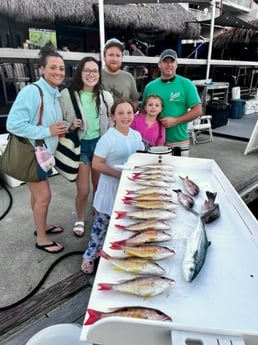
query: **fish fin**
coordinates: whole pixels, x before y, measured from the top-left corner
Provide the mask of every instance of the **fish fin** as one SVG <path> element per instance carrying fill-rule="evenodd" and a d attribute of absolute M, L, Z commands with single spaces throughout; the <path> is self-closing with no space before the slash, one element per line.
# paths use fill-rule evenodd
<path fill-rule="evenodd" d="M 98 255 L 103 258 L 108 259 L 106 260 L 110 259 L 110 256 L 105 252 L 103 251 L 105 250 L 100 249 L 97 251 L 97 255 Z"/>
<path fill-rule="evenodd" d="M 118 249 L 118 250 L 122 249 L 122 244 L 118 243 L 117 242 L 119 241 L 116 241 L 112 243 L 111 244 L 110 248 L 113 249 Z"/>
<path fill-rule="evenodd" d="M 124 218 L 126 216 L 126 212 L 124 211 L 115 211 L 116 215 L 117 213 L 116 219 Z"/>
<path fill-rule="evenodd" d="M 132 190 L 126 190 L 127 195 L 130 194 L 134 194 L 136 192 Z"/>
<path fill-rule="evenodd" d="M 108 248 L 113 249 L 120 249 L 121 247 L 121 245 L 125 245 L 125 243 L 126 245 L 125 240 L 120 240 L 122 241 L 118 241 L 110 242 L 111 246 Z"/>
<path fill-rule="evenodd" d="M 123 203 L 126 204 L 130 205 L 134 202 L 133 201 L 132 199 L 127 199 L 123 198 Z"/>
<path fill-rule="evenodd" d="M 87 309 L 88 315 L 89 313 L 89 318 L 85 321 L 84 325 L 90 325 L 94 323 L 100 319 L 101 317 L 101 313 L 99 311 L 92 309 Z"/>
<path fill-rule="evenodd" d="M 127 227 L 122 225 L 116 224 L 115 224 L 115 227 L 118 229 L 123 230 Z"/>
<path fill-rule="evenodd" d="M 122 200 L 122 201 L 129 200 L 133 200 L 133 197 L 131 196 L 124 196 Z"/>
<path fill-rule="evenodd" d="M 98 283 L 98 290 L 112 290 L 112 284 L 106 283 Z"/>
<path fill-rule="evenodd" d="M 213 192 L 215 193 L 208 191 L 206 191 L 206 195 L 209 201 L 210 200 L 215 201 L 217 194 L 217 192 Z"/>
<path fill-rule="evenodd" d="M 139 178 L 142 173 L 140 172 L 136 172 L 135 174 L 134 172 L 132 176 L 134 180 L 138 178 Z"/>

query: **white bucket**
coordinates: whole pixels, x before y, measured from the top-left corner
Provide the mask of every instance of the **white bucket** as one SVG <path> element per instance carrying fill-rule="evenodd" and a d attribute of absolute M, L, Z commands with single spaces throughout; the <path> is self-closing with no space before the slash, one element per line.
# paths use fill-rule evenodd
<path fill-rule="evenodd" d="M 231 91 L 232 100 L 237 100 L 241 98 L 241 94 L 240 87 L 233 87 Z"/>
<path fill-rule="evenodd" d="M 64 324 L 58 324 L 44 328 L 33 336 L 25 345 L 88 345 L 84 342 L 80 342 L 81 326 L 77 324 L 71 324 L 68 323 Z"/>

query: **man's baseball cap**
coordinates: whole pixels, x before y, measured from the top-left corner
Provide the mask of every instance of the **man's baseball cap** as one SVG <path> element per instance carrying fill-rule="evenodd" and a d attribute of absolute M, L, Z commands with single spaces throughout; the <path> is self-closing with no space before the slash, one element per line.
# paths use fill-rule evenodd
<path fill-rule="evenodd" d="M 121 51 L 122 53 L 124 50 L 124 44 L 122 42 L 115 38 L 110 38 L 112 39 L 107 40 L 104 47 L 104 52 L 109 48 L 114 46 L 119 48 Z"/>
<path fill-rule="evenodd" d="M 167 49 L 165 50 L 161 53 L 160 58 L 159 60 L 162 61 L 166 58 L 169 57 L 176 61 L 177 59 L 177 55 L 176 51 L 175 51 L 171 49 Z"/>

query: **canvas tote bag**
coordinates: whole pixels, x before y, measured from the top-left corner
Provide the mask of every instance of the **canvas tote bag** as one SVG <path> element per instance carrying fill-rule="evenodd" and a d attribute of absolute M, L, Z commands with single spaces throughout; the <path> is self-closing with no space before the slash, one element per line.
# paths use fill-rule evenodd
<path fill-rule="evenodd" d="M 59 137 L 59 142 L 55 154 L 55 159 L 56 163 L 55 167 L 58 173 L 71 182 L 75 181 L 77 177 L 79 169 L 81 148 L 80 141 L 78 134 L 78 130 L 77 130 L 66 133 L 65 137 Z M 70 96 L 74 107 L 75 113 L 77 118 L 82 119 L 81 113 L 76 100 L 73 90 L 69 89 Z"/>

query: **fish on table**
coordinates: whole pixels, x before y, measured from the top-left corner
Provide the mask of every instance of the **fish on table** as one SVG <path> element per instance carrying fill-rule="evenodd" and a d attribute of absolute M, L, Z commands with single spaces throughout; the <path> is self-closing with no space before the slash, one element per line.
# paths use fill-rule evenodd
<path fill-rule="evenodd" d="M 126 239 L 111 242 L 111 248 L 113 248 L 118 245 L 134 246 L 135 245 L 151 243 L 156 242 L 162 242 L 171 240 L 172 236 L 172 235 L 167 233 L 167 232 L 161 230 L 149 229 L 150 230 L 146 230 L 138 232 L 132 235 Z"/>
<path fill-rule="evenodd" d="M 206 232 L 205 227 L 203 221 L 201 217 L 199 217 L 198 222 L 196 227 L 187 240 L 186 247 L 183 260 L 182 268 L 184 277 L 187 282 L 192 282 L 200 271 L 205 261 L 206 256 L 208 247 L 210 246 L 210 242 L 208 241 Z"/>
<path fill-rule="evenodd" d="M 174 172 L 173 170 L 169 170 L 163 171 L 165 170 L 163 169 L 156 168 L 154 169 L 147 169 L 133 173 L 135 176 L 135 174 L 139 176 L 155 175 L 158 174 L 158 175 L 163 174 L 163 176 L 165 171 L 166 175 L 169 176 L 174 177 Z"/>
<path fill-rule="evenodd" d="M 199 187 L 193 180 L 189 179 L 189 177 L 187 176 L 184 178 L 180 176 L 179 176 L 183 181 L 184 187 L 187 192 L 188 193 L 192 196 L 196 196 L 199 192 L 200 191 Z"/>
<path fill-rule="evenodd" d="M 108 317 L 124 317 L 141 319 L 161 321 L 172 321 L 172 318 L 158 309 L 139 306 L 125 306 L 127 307 L 115 308 L 107 312 L 100 311 L 88 308 L 87 311 L 89 317 L 87 319 L 84 324 L 85 325 L 90 325 L 101 319 Z"/>
<path fill-rule="evenodd" d="M 172 190 L 177 193 L 178 200 L 180 204 L 186 208 L 188 210 L 192 209 L 193 207 L 195 202 L 193 198 L 189 195 L 185 193 L 183 193 L 181 189 L 176 189 L 178 190 Z"/>
<path fill-rule="evenodd" d="M 164 194 L 156 192 L 152 192 L 154 193 L 144 194 L 137 194 L 133 196 L 129 196 L 127 195 L 123 197 L 122 201 L 131 201 L 129 200 L 136 201 L 155 201 L 157 200 L 162 201 L 166 201 L 171 202 L 172 200 L 172 195 Z"/>
<path fill-rule="evenodd" d="M 157 180 L 161 180 L 165 182 L 170 182 L 174 183 L 176 181 L 174 176 L 172 176 L 166 173 L 165 175 L 164 171 L 158 174 L 149 174 L 133 173 L 131 178 L 129 178 L 133 181 L 142 180 L 152 181 Z"/>
<path fill-rule="evenodd" d="M 220 217 L 220 211 L 219 204 L 214 202 L 216 198 L 217 194 L 218 193 L 214 192 L 206 191 L 207 200 L 204 201 L 204 203 L 201 208 L 201 212 L 200 214 L 204 222 L 205 223 L 209 223 L 215 220 Z"/>
<path fill-rule="evenodd" d="M 148 229 L 164 230 L 168 230 L 170 229 L 170 225 L 166 224 L 164 221 L 153 219 L 155 220 L 144 220 L 134 223 L 126 225 L 116 224 L 115 223 L 115 228 L 122 230 L 126 230 L 134 232 L 144 231 Z"/>
<path fill-rule="evenodd" d="M 164 246 L 152 244 L 146 244 L 148 245 L 127 246 L 121 245 L 117 245 L 115 249 L 114 247 L 113 249 L 118 250 L 122 250 L 124 251 L 126 255 L 131 256 L 139 257 L 152 260 L 158 260 L 165 259 L 174 255 L 175 255 L 175 251 L 174 250 Z"/>
<path fill-rule="evenodd" d="M 116 219 L 124 218 L 125 217 L 129 217 L 137 219 L 155 220 L 153 219 L 160 220 L 167 220 L 172 219 L 176 217 L 176 213 L 173 211 L 159 209 L 151 210 L 153 209 L 149 210 L 131 211 L 115 211 L 116 215 L 117 213 Z"/>
<path fill-rule="evenodd" d="M 158 275 L 160 276 L 165 274 L 165 271 L 163 267 L 162 267 L 157 263 L 151 260 L 137 257 L 113 257 L 109 255 L 104 251 L 101 248 L 98 252 L 98 255 L 103 258 L 107 260 L 115 267 L 112 268 L 116 271 L 124 271 L 129 273 L 145 275 L 151 274 L 154 275 Z"/>
<path fill-rule="evenodd" d="M 168 195 L 172 197 L 174 194 L 173 189 L 169 187 L 170 188 L 161 188 L 157 186 L 148 186 L 150 187 L 146 187 L 132 190 L 126 190 L 127 195 L 131 195 L 133 194 L 140 195 L 144 195 L 152 193 L 156 193 L 164 195 Z"/>
<path fill-rule="evenodd" d="M 141 178 L 135 179 L 128 177 L 129 180 L 133 181 L 138 184 L 140 185 L 153 187 L 170 188 L 172 182 L 164 181 L 159 178 L 155 179 L 151 179 L 151 180 Z"/>
<path fill-rule="evenodd" d="M 111 290 L 124 293 L 131 294 L 139 296 L 146 298 L 152 297 L 163 293 L 168 290 L 171 286 L 175 284 L 175 280 L 166 277 L 156 276 L 145 276 L 143 277 L 138 277 L 126 280 L 116 283 L 98 283 L 98 290 Z"/>
<path fill-rule="evenodd" d="M 175 210 L 178 206 L 178 205 L 171 201 L 155 200 L 142 200 L 144 201 L 130 200 L 126 199 L 122 202 L 124 202 L 124 204 L 132 205 L 138 208 L 143 209 L 152 209 Z"/>
<path fill-rule="evenodd" d="M 135 168 L 146 170 L 153 169 L 160 169 L 164 171 L 164 170 L 167 171 L 174 171 L 174 165 L 170 164 L 156 163 L 149 163 L 151 164 L 139 165 L 135 166 Z"/>

